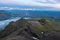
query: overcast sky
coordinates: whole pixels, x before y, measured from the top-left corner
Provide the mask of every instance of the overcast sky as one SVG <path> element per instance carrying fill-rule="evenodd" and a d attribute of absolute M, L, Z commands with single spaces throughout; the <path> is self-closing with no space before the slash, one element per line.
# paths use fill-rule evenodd
<path fill-rule="evenodd" d="M 51 7 L 56 9 L 60 9 L 60 0 L 0 0 L 0 6 L 1 4 L 6 5 L 16 5 L 21 6 L 19 5 L 31 6 L 38 6 L 38 7 L 42 6 Z"/>

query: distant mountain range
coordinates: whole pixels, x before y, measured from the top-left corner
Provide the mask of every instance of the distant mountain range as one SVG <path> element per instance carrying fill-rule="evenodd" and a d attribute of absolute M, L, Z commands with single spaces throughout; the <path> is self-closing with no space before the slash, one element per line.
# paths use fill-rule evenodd
<path fill-rule="evenodd" d="M 38 10 L 8 10 L 8 12 L 9 12 L 15 16 L 21 16 L 19 17 L 25 16 L 36 17 L 36 18 L 41 17 L 49 17 L 60 18 L 60 11 L 50 11 Z"/>
<path fill-rule="evenodd" d="M 11 14 L 9 14 L 9 12 L 1 10 L 0 11 L 0 22 L 2 20 L 6 20 L 10 18 L 11 18 Z"/>
<path fill-rule="evenodd" d="M 0 20 L 5 20 L 10 18 L 21 17 L 25 17 L 26 16 L 38 18 L 39 17 L 49 17 L 60 18 L 60 11 L 47 11 L 35 10 L 0 10 Z"/>

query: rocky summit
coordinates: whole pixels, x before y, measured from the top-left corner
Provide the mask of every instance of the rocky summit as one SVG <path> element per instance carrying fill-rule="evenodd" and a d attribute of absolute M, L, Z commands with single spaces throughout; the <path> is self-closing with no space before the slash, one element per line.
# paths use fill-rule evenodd
<path fill-rule="evenodd" d="M 50 23 L 44 19 L 36 20 L 27 20 L 22 18 L 20 19 L 15 22 L 13 22 L 13 21 L 8 24 L 5 28 L 5 29 L 0 31 L 0 40 L 60 40 L 60 32 L 56 32 L 55 28 L 50 24 L 52 23 Z"/>

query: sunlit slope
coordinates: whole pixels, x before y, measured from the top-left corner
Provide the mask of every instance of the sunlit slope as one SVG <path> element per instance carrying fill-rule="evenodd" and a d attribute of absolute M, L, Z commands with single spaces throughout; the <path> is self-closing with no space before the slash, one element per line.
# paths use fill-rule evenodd
<path fill-rule="evenodd" d="M 52 22 L 49 20 L 44 20 L 47 22 L 44 24 L 41 23 L 43 22 L 35 21 L 31 21 L 30 23 L 32 24 L 31 29 L 34 30 L 38 32 L 39 30 L 39 32 L 44 31 L 54 30 L 54 26 L 53 22 Z"/>

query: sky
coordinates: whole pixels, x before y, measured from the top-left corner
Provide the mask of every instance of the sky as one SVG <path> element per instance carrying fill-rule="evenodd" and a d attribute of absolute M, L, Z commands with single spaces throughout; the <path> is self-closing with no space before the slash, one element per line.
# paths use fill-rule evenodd
<path fill-rule="evenodd" d="M 60 11 L 60 0 L 0 0 L 0 5 L 2 5 L 0 8 L 4 6 L 5 8 L 9 6 L 16 6 L 14 5 L 21 6 L 26 6 L 39 7 L 48 7 L 56 9 L 59 9 Z"/>

